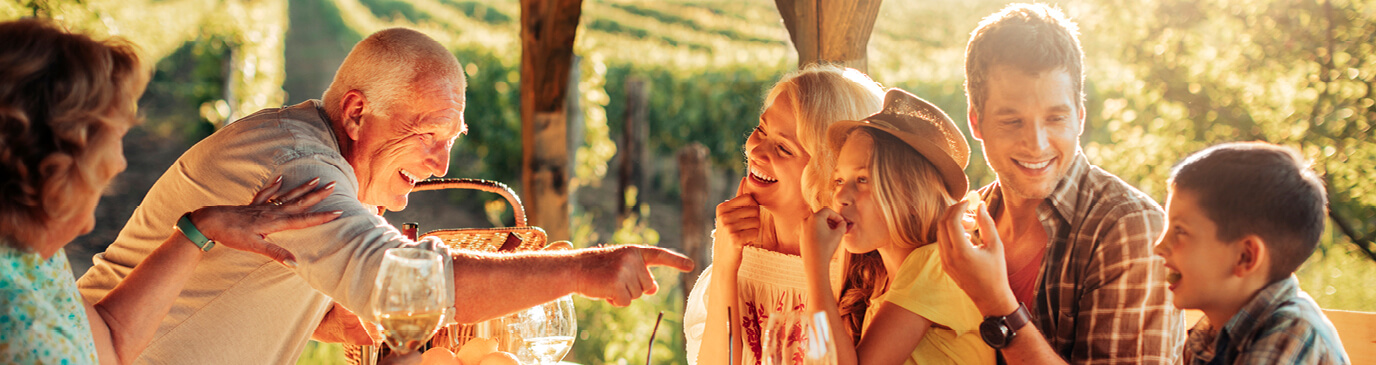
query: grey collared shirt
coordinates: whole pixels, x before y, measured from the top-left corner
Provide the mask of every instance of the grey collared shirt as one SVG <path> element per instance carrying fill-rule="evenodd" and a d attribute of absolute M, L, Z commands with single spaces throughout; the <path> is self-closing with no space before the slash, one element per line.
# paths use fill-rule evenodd
<path fill-rule="evenodd" d="M 206 253 L 162 322 L 149 346 L 135 362 L 141 364 L 294 364 L 333 299 L 366 319 L 371 317 L 369 301 L 384 250 L 407 242 L 401 233 L 376 214 L 376 208 L 358 201 L 358 183 L 353 169 L 341 155 L 334 135 L 316 100 L 292 106 L 261 111 L 225 127 L 188 149 L 156 182 L 108 250 L 94 258 L 94 265 L 78 282 L 82 295 L 91 303 L 103 297 L 140 262 L 173 233 L 173 224 L 185 213 L 205 206 L 250 204 L 255 193 L 281 175 L 285 187 L 296 187 L 318 176 L 322 185 L 337 181 L 334 193 L 312 209 L 318 211 L 343 210 L 341 218 L 315 227 L 272 234 L 267 239 L 294 253 L 300 266 L 291 270 L 261 255 L 217 247 Z"/>

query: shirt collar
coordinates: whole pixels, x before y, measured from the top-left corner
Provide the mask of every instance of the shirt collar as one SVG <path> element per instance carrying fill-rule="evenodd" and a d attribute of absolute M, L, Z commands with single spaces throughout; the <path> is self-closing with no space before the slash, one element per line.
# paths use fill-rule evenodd
<path fill-rule="evenodd" d="M 1049 203 L 1049 207 L 1063 219 L 1069 220 L 1075 213 L 1081 196 L 1083 183 L 1089 170 L 1089 165 L 1086 158 L 1081 151 L 1077 149 L 1066 175 L 1048 197 L 1044 200 Z"/>
<path fill-rule="evenodd" d="M 1230 338 L 1242 338 L 1255 330 L 1257 325 L 1261 323 L 1261 319 L 1265 317 L 1286 301 L 1285 299 L 1296 296 L 1299 288 L 1296 276 L 1292 275 L 1288 278 L 1267 285 L 1249 301 L 1222 327 L 1220 334 L 1225 334 Z M 1239 344 L 1235 343 L 1230 345 L 1235 346 Z"/>
<path fill-rule="evenodd" d="M 1089 165 L 1085 156 L 1077 149 L 1069 169 L 1053 191 L 1043 202 L 1049 203 L 1038 206 L 1038 218 L 1045 224 L 1052 212 L 1066 220 L 1073 216 L 1080 197 L 1082 182 L 1089 170 Z M 991 215 L 996 214 L 1002 207 L 1001 181 L 996 181 L 981 191 L 981 200 L 985 201 Z M 1044 210 L 1049 206 L 1051 211 Z M 1052 232 L 1048 231 L 1048 236 L 1052 235 Z"/>
<path fill-rule="evenodd" d="M 334 129 L 335 125 L 331 120 L 328 114 L 324 108 L 324 102 L 318 99 L 312 99 L 302 103 L 303 104 L 310 103 L 318 113 L 319 118 L 318 123 L 323 123 L 323 129 L 330 134 L 325 140 L 331 144 L 336 151 L 342 151 L 338 137 L 343 134 L 336 133 Z"/>

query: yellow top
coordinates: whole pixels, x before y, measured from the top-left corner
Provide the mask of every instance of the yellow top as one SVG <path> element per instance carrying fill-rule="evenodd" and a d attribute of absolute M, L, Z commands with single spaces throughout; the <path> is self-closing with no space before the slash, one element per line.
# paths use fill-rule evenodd
<path fill-rule="evenodd" d="M 972 301 L 943 270 L 937 244 L 928 244 L 916 249 L 909 254 L 895 275 L 889 291 L 873 298 L 866 314 L 863 332 L 867 330 L 880 302 L 887 301 L 921 316 L 934 323 L 910 355 L 905 364 L 995 364 L 995 352 L 981 340 L 978 330 L 982 318 Z M 947 328 L 939 328 L 938 324 Z"/>

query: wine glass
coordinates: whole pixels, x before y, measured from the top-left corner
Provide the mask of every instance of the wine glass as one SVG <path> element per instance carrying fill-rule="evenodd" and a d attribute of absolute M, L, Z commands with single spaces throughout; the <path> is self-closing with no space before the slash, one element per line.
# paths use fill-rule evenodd
<path fill-rule="evenodd" d="M 802 356 L 804 365 L 834 365 L 838 363 L 836 346 L 826 311 L 817 311 L 802 319 L 801 328 L 803 333 Z"/>
<path fill-rule="evenodd" d="M 577 329 L 577 322 L 571 296 L 565 296 L 550 302 L 535 306 L 517 313 L 514 321 L 508 325 L 512 333 L 520 339 L 522 347 L 516 355 L 521 361 L 545 365 L 554 364 L 562 359 L 571 348 Z"/>
<path fill-rule="evenodd" d="M 416 350 L 432 336 L 441 323 L 445 307 L 443 289 L 446 285 L 443 278 L 444 268 L 440 255 L 432 251 L 418 248 L 393 248 L 387 250 L 377 276 L 373 299 L 374 306 L 373 311 L 386 342 L 396 353 L 405 354 Z"/>
<path fill-rule="evenodd" d="M 801 334 L 801 329 L 798 325 L 799 312 L 786 310 L 770 314 L 761 330 L 760 340 L 762 347 L 760 356 L 762 365 L 780 365 L 793 363 L 791 355 L 797 347 Z"/>
<path fill-rule="evenodd" d="M 761 361 L 763 365 L 833 365 L 837 363 L 835 344 L 825 311 L 820 311 L 809 314 L 801 310 L 786 310 L 771 314 L 762 329 L 761 339 L 762 345 Z"/>

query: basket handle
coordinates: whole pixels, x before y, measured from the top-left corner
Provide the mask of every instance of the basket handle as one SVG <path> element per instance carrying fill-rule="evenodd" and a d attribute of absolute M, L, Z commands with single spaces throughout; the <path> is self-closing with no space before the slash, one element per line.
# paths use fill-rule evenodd
<path fill-rule="evenodd" d="M 515 219 L 515 226 L 519 227 L 527 225 L 525 212 L 520 199 L 508 186 L 500 182 L 488 180 L 471 178 L 432 178 L 417 183 L 412 191 L 424 191 L 448 189 L 467 189 L 484 191 L 501 195 L 512 206 Z"/>

